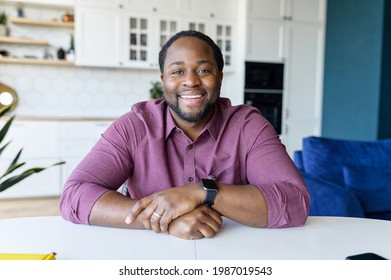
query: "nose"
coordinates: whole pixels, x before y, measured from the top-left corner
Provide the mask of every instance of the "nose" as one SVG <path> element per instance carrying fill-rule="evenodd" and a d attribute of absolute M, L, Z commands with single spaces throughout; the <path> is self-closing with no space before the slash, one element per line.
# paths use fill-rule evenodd
<path fill-rule="evenodd" d="M 195 87 L 200 85 L 201 83 L 201 81 L 199 75 L 197 75 L 197 73 L 190 71 L 189 73 L 188 71 L 184 77 L 183 81 L 183 85 L 189 87 Z"/>

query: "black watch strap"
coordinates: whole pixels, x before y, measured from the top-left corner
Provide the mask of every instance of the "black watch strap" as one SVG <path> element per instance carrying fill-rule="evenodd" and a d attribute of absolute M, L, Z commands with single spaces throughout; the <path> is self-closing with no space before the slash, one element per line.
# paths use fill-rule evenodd
<path fill-rule="evenodd" d="M 203 204 L 209 206 L 209 207 L 213 205 L 218 191 L 217 185 L 215 181 L 211 179 L 201 179 L 201 185 L 204 190 L 205 190 L 206 194 L 205 200 L 204 200 Z"/>

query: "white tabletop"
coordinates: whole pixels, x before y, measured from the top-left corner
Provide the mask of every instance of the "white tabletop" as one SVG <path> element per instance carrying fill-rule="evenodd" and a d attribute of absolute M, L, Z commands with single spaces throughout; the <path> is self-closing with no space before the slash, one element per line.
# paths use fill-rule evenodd
<path fill-rule="evenodd" d="M 73 224 L 64 220 L 60 217 L 35 217 L 31 218 L 0 219 L 0 253 L 44 253 L 57 252 L 57 259 L 89 260 L 106 259 L 116 260 L 125 259 L 146 260 L 150 259 L 171 260 L 179 259 L 188 260 L 204 260 L 208 259 L 231 260 L 255 259 L 284 260 L 295 259 L 302 260 L 321 259 L 342 260 L 349 255 L 369 252 L 374 252 L 391 260 L 391 221 L 354 218 L 332 217 L 309 217 L 305 226 L 297 228 L 277 229 L 260 229 L 248 227 L 226 219 L 220 233 L 213 238 L 190 241 L 184 240 L 165 234 L 157 234 L 151 231 L 108 228 Z"/>

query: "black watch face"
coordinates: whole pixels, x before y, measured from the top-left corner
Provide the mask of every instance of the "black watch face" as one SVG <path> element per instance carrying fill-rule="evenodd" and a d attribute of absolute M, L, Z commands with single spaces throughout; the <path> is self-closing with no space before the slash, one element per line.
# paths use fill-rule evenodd
<path fill-rule="evenodd" d="M 203 187 L 207 188 L 208 189 L 217 190 L 217 186 L 215 181 L 211 179 L 201 179 Z"/>

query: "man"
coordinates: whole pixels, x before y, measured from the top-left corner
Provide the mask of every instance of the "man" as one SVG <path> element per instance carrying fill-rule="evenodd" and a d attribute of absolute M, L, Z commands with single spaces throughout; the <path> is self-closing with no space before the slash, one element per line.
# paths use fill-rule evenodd
<path fill-rule="evenodd" d="M 61 210 L 64 218 L 73 222 L 113 227 L 150 229 L 156 232 L 165 232 L 184 239 L 196 239 L 215 236 L 221 228 L 223 216 L 252 227 L 287 227 L 304 225 L 308 215 L 309 195 L 302 179 L 272 126 L 253 108 L 247 105 L 231 106 L 230 101 L 219 96 L 223 75 L 223 58 L 220 50 L 210 38 L 196 31 L 182 31 L 171 38 L 162 49 L 159 55 L 159 61 L 164 91 L 164 98 L 135 104 L 130 112 L 121 117 L 110 126 L 90 152 L 76 168 L 66 182 L 61 201 Z M 124 196 L 116 191 L 125 181 L 130 197 Z"/>

